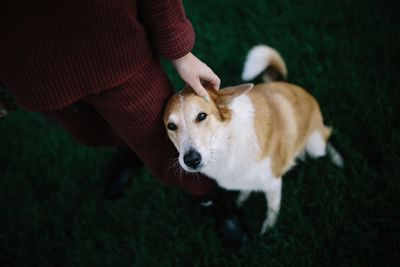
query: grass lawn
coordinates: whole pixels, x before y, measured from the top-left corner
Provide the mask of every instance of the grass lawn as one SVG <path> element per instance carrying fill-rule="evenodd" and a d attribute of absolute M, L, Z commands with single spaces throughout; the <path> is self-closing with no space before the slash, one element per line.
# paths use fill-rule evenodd
<path fill-rule="evenodd" d="M 104 201 L 102 197 L 103 176 L 107 171 L 107 163 L 116 154 L 113 150 L 87 148 L 79 144 L 60 128 L 37 114 L 20 110 L 0 121 L 0 266 L 213 266 L 400 266 L 400 9 L 400 1 L 253 0 L 185 0 L 184 5 L 197 33 L 197 42 L 194 53 L 204 61 L 220 76 L 223 86 L 238 84 L 243 62 L 247 52 L 253 45 L 265 43 L 279 50 L 286 61 L 289 72 L 289 81 L 307 88 L 319 101 L 327 123 L 335 128 L 334 135 L 345 158 L 347 169 L 343 171 L 336 168 L 327 160 L 309 161 L 284 176 L 283 199 L 280 218 L 276 228 L 261 237 L 257 236 L 264 214 L 264 200 L 262 195 L 253 195 L 242 210 L 254 235 L 250 247 L 239 255 L 223 249 L 212 231 L 212 222 L 199 211 L 191 198 L 178 189 L 161 184 L 145 171 L 135 178 L 131 188 L 124 199 L 113 202 Z M 163 62 L 177 89 L 183 85 L 168 63 Z"/>

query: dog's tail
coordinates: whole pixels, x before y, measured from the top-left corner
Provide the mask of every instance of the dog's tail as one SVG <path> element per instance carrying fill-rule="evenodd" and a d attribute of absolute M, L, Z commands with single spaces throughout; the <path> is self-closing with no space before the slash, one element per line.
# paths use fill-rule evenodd
<path fill-rule="evenodd" d="M 279 81 L 286 80 L 287 74 L 287 70 L 286 65 L 283 59 L 279 53 L 274 49 L 268 46 L 264 45 L 259 45 L 254 47 L 248 52 L 246 60 L 244 64 L 244 68 L 242 74 L 242 80 L 247 81 L 253 80 L 257 77 L 261 75 L 264 82 Z"/>

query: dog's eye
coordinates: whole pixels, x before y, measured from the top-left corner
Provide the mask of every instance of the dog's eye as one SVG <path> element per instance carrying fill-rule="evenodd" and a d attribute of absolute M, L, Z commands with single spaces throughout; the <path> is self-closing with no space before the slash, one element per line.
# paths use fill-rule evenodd
<path fill-rule="evenodd" d="M 206 119 L 207 118 L 207 114 L 203 112 L 202 112 L 198 114 L 197 119 L 198 121 L 202 121 Z"/>
<path fill-rule="evenodd" d="M 167 126 L 168 129 L 172 131 L 175 131 L 177 128 L 176 124 L 172 123 L 168 123 Z"/>

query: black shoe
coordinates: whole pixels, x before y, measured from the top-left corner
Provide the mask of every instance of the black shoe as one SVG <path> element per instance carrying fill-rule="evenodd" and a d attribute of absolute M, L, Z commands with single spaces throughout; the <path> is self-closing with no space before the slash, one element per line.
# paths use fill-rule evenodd
<path fill-rule="evenodd" d="M 238 209 L 235 204 L 234 197 L 231 193 L 218 187 L 210 193 L 200 199 L 200 205 L 207 215 L 213 217 L 216 234 L 220 237 L 223 247 L 238 251 L 243 251 L 245 247 L 249 244 L 250 238 L 249 231 L 241 217 Z"/>
<path fill-rule="evenodd" d="M 250 241 L 249 236 L 243 225 L 237 216 L 233 216 L 220 222 L 218 231 L 217 232 L 221 239 L 224 247 L 230 249 L 239 251 L 243 251 Z"/>
<path fill-rule="evenodd" d="M 119 153 L 111 167 L 111 171 L 106 180 L 105 195 L 106 199 L 111 200 L 115 200 L 120 198 L 124 196 L 126 189 L 132 184 L 133 176 L 137 174 L 143 166 L 143 164 L 137 156 L 129 149 L 120 149 Z"/>

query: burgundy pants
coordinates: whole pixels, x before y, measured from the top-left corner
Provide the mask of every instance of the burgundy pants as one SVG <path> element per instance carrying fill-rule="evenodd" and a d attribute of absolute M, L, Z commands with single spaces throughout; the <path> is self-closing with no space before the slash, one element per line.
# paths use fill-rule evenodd
<path fill-rule="evenodd" d="M 128 145 L 156 178 L 168 183 L 181 186 L 188 192 L 196 196 L 204 195 L 212 189 L 214 184 L 211 180 L 203 176 L 184 173 L 176 162 L 178 155 L 164 129 L 162 120 L 163 110 L 167 100 L 173 93 L 172 87 L 164 71 L 157 60 L 143 67 L 142 71 L 118 87 L 92 95 L 85 96 L 75 104 L 60 110 L 45 112 L 44 114 L 56 120 L 80 142 L 89 146 L 96 146 L 115 147 Z"/>

